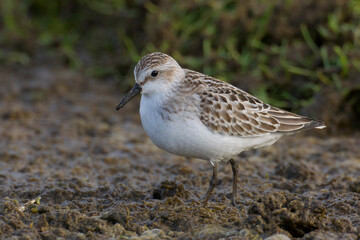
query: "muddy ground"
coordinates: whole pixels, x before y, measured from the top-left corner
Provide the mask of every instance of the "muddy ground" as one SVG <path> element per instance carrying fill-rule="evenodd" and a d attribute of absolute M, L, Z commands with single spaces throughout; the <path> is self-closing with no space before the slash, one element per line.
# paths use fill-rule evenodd
<path fill-rule="evenodd" d="M 360 134 L 349 136 L 332 136 L 314 131 L 299 135 L 286 137 L 271 147 L 244 153 L 240 170 L 237 207 L 233 207 L 230 203 L 232 173 L 229 165 L 220 166 L 219 173 L 221 181 L 207 207 L 203 207 L 200 198 L 206 191 L 211 174 L 211 165 L 205 161 L 174 156 L 156 148 L 144 133 L 138 114 L 139 98 L 128 105 L 120 112 L 114 110 L 121 96 L 115 82 L 102 82 L 88 79 L 77 73 L 61 68 L 36 67 L 18 70 L 0 69 L 0 235 L 2 239 L 93 239 L 220 239 L 261 239 L 278 234 L 276 239 L 298 238 L 303 239 L 358 239 L 360 230 Z"/>

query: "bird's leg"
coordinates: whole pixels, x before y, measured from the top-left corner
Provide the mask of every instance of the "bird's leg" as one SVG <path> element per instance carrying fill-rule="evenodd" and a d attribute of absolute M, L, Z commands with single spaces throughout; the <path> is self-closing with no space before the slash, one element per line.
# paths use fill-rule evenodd
<path fill-rule="evenodd" d="M 233 177 L 233 186 L 232 197 L 231 202 L 234 207 L 235 205 L 235 199 L 237 192 L 237 182 L 238 176 L 237 178 L 238 174 L 238 162 L 237 162 L 232 159 L 231 158 L 230 163 L 232 167 Z"/>
<path fill-rule="evenodd" d="M 213 166 L 213 173 L 212 177 L 210 181 L 209 187 L 205 195 L 204 202 L 203 201 L 203 206 L 206 207 L 208 201 L 211 195 L 211 194 L 215 187 L 218 181 L 217 174 L 217 169 L 218 163 L 214 163 Z"/>

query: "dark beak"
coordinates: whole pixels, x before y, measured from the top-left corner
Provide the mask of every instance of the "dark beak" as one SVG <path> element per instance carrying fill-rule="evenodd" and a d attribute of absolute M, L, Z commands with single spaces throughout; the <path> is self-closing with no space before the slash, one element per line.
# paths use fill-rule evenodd
<path fill-rule="evenodd" d="M 138 83 L 136 83 L 129 93 L 128 92 L 117 106 L 116 109 L 117 110 L 121 109 L 124 105 L 137 95 L 141 92 L 142 88 L 141 87 Z"/>

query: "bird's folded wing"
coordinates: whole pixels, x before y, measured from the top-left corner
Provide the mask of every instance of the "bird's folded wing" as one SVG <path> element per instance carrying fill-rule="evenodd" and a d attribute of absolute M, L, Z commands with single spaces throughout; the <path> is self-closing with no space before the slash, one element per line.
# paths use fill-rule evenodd
<path fill-rule="evenodd" d="M 312 128 L 322 128 L 326 126 L 320 121 L 308 118 L 273 107 L 265 103 L 253 96 L 245 92 L 225 83 L 225 87 L 213 88 L 207 88 L 198 93 L 200 100 L 199 106 L 201 111 L 200 118 L 203 124 L 213 131 L 224 135 L 239 136 L 259 136 L 271 133 L 290 133 L 304 130 Z"/>

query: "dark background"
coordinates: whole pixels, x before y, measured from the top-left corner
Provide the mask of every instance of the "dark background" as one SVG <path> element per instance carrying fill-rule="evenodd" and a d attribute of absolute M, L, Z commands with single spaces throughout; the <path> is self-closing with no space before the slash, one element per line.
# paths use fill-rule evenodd
<path fill-rule="evenodd" d="M 359 127 L 360 113 L 360 31 L 359 27 L 360 11 L 360 3 L 356 0 L 305 0 L 249 1 L 187 1 L 181 0 L 173 1 L 81 0 L 45 1 L 41 0 L 2 0 L 0 6 L 0 62 L 4 69 L 9 68 L 17 70 L 37 65 L 62 65 L 84 73 L 86 77 L 97 79 L 111 85 L 115 79 L 120 93 L 128 90 L 133 83 L 133 67 L 142 56 L 152 51 L 160 51 L 170 54 L 183 66 L 214 76 L 231 83 L 278 107 L 324 120 L 328 126 L 327 132 L 346 132 Z"/>

